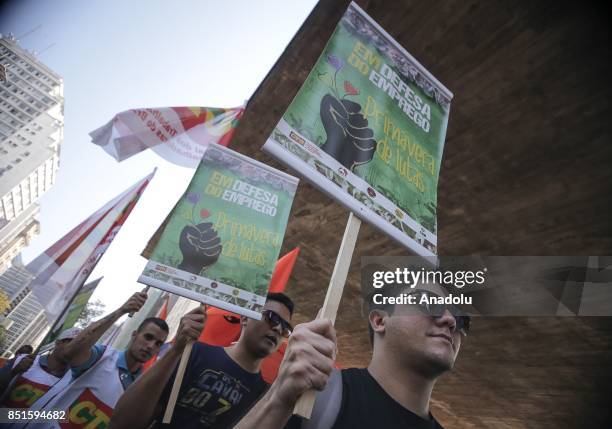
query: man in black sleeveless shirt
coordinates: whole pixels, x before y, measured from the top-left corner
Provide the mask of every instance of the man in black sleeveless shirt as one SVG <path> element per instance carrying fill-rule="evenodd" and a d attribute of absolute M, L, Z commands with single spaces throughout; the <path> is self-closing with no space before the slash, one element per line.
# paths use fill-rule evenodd
<path fill-rule="evenodd" d="M 433 388 L 438 377 L 452 369 L 463 338 L 469 328 L 469 317 L 459 315 L 458 311 L 443 304 L 429 304 L 430 299 L 448 294 L 440 286 L 427 284 L 414 288 L 395 286 L 378 291 L 384 296 L 414 295 L 414 304 L 375 304 L 369 298 L 369 322 L 370 338 L 373 344 L 373 354 L 369 367 L 362 369 L 347 369 L 339 372 L 333 369 L 336 340 L 334 328 L 329 320 L 317 320 L 297 326 L 290 340 L 277 379 L 268 392 L 239 423 L 236 429 L 244 429 L 258 427 L 296 429 L 394 428 L 437 429 L 442 427 L 429 412 L 429 404 Z M 303 420 L 291 415 L 298 398 L 308 389 L 320 390 L 311 420 Z"/>

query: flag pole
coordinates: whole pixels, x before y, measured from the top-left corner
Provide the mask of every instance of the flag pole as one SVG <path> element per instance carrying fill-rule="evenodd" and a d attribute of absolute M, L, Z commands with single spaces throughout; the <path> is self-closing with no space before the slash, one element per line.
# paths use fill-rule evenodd
<path fill-rule="evenodd" d="M 339 306 L 355 246 L 361 223 L 361 221 L 352 211 L 348 219 L 339 251 L 323 305 L 316 319 L 329 319 L 334 324 Z M 308 419 L 310 418 L 316 397 L 316 391 L 311 389 L 302 394 L 295 406 L 293 413 Z"/>
<path fill-rule="evenodd" d="M 178 368 L 176 376 L 166 408 L 163 418 L 162 423 L 165 424 L 169 424 L 171 422 L 174 410 L 182 382 L 186 369 L 189 358 L 190 357 L 194 342 L 190 341 L 185 347 Z"/>

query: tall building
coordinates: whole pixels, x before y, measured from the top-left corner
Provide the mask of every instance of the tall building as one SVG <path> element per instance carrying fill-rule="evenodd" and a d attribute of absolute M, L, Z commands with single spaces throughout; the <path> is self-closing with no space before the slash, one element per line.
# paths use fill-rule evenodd
<path fill-rule="evenodd" d="M 54 184 L 59 164 L 60 145 L 63 139 L 63 79 L 39 61 L 30 53 L 20 47 L 14 37 L 0 35 L 0 98 L 0 274 L 9 267 L 12 259 L 40 232 L 40 226 L 36 218 L 39 210 L 36 200 Z"/>
<path fill-rule="evenodd" d="M 30 290 L 29 285 L 34 277 L 23 265 L 19 256 L 13 260 L 11 265 L 0 277 L 0 290 L 8 298 L 10 305 L 2 314 L 0 323 L 5 330 L 4 339 L 0 347 L 0 356 L 7 357 L 12 356 L 15 350 L 24 344 L 31 344 L 36 346 L 42 340 L 44 335 L 50 327 L 48 323 L 42 306 Z"/>

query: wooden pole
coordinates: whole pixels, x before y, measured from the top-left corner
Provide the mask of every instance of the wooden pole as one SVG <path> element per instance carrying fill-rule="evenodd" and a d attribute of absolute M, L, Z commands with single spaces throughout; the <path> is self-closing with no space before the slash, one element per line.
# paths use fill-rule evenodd
<path fill-rule="evenodd" d="M 328 288 L 323 306 L 317 318 L 323 318 L 330 319 L 333 325 L 335 320 L 347 277 L 349 268 L 361 223 L 361 220 L 351 212 L 349 216 L 340 248 Z M 309 390 L 300 397 L 294 409 L 294 413 L 306 418 L 310 418 L 316 397 L 316 390 Z"/>
<path fill-rule="evenodd" d="M 171 423 L 173 413 L 180 390 L 188 362 L 194 344 L 193 340 L 186 345 L 180 360 L 173 386 L 169 398 L 163 418 L 162 423 L 167 424 Z M 208 305 L 204 304 L 200 304 L 204 306 L 204 313 L 207 314 Z"/>
<path fill-rule="evenodd" d="M 184 375 L 194 342 L 189 342 L 185 347 L 180 361 L 175 379 L 167 405 L 163 418 L 163 423 L 167 424 L 171 423 L 173 413 L 181 386 Z"/>

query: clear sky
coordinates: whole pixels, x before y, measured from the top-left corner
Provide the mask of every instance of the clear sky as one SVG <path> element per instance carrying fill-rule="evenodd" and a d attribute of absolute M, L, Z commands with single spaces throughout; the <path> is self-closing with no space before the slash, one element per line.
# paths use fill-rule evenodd
<path fill-rule="evenodd" d="M 89 132 L 110 120 L 116 113 L 130 108 L 178 106 L 236 107 L 250 97 L 314 6 L 315 0 L 245 0 L 139 1 L 100 0 L 88 1 L 66 0 L 49 1 L 19 0 L 0 6 L 0 33 L 11 33 L 18 37 L 41 25 L 39 29 L 19 39 L 21 47 L 41 52 L 37 58 L 64 78 L 65 113 L 64 134 L 57 183 L 41 199 L 41 233 L 22 254 L 26 264 L 112 198 L 158 167 L 158 171 L 140 201 L 89 279 L 105 276 L 92 299 L 101 299 L 110 311 L 122 304 L 130 295 L 144 287 L 136 282 L 146 261 L 139 255 L 148 240 L 185 189 L 194 171 L 170 164 L 149 150 L 119 163 L 90 142 Z"/>

